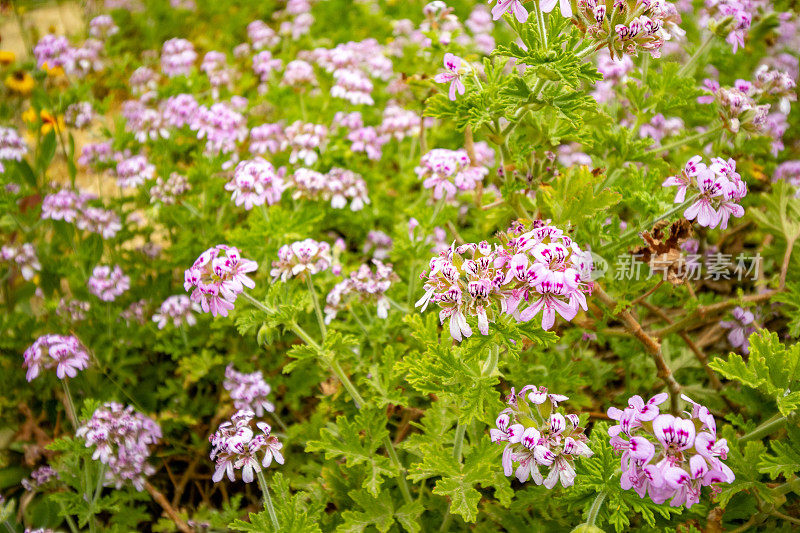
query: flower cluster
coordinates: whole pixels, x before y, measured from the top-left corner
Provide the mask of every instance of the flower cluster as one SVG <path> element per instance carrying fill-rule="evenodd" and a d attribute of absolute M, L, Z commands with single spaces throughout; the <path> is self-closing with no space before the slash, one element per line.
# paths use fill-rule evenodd
<path fill-rule="evenodd" d="M 189 75 L 197 58 L 197 54 L 192 43 L 186 39 L 174 38 L 164 42 L 162 47 L 161 56 L 161 69 L 163 73 L 169 77 L 173 77 L 183 75 Z"/>
<path fill-rule="evenodd" d="M 361 70 L 343 69 L 335 70 L 333 74 L 335 82 L 330 91 L 331 95 L 335 97 L 344 99 L 354 105 L 373 105 L 374 101 L 371 95 L 373 88 L 373 84 L 369 79 Z"/>
<path fill-rule="evenodd" d="M 31 243 L 24 243 L 19 246 L 9 245 L 3 245 L 0 249 L 0 259 L 6 262 L 15 264 L 19 270 L 23 278 L 28 281 L 32 280 L 36 272 L 41 270 L 41 265 L 38 259 L 35 249 Z"/>
<path fill-rule="evenodd" d="M 693 197 L 693 203 L 684 212 L 685 218 L 689 220 L 697 219 L 698 224 L 705 227 L 726 229 L 731 215 L 738 218 L 744 216 L 744 209 L 737 203 L 748 194 L 746 183 L 736 171 L 736 162 L 732 159 L 713 158 L 710 166 L 703 163 L 700 155 L 691 158 L 686 164 L 681 174 L 666 178 L 662 185 L 678 187 L 674 203 L 684 203 L 687 191 L 691 189 L 697 195 Z"/>
<path fill-rule="evenodd" d="M 705 5 L 700 17 L 701 24 L 705 26 L 713 21 L 713 25 L 717 26 L 722 23 L 728 23 L 725 27 L 729 32 L 726 37 L 726 41 L 732 46 L 732 50 L 735 54 L 738 49 L 744 47 L 744 40 L 752 24 L 752 14 L 755 10 L 754 2 L 750 0 L 705 0 Z"/>
<path fill-rule="evenodd" d="M 593 453 L 587 444 L 587 440 L 577 414 L 564 415 L 556 411 L 559 403 L 568 400 L 566 396 L 549 393 L 546 388 L 527 385 L 517 394 L 513 388 L 507 399 L 507 406 L 496 419 L 497 428 L 490 430 L 491 441 L 497 443 L 506 443 L 502 458 L 502 466 L 506 476 L 514 475 L 523 483 L 531 479 L 538 485 L 553 489 L 560 480 L 563 487 L 573 486 L 576 473 L 573 464 L 578 457 L 591 457 Z M 545 477 L 540 471 L 540 467 L 550 468 Z"/>
<path fill-rule="evenodd" d="M 266 412 L 275 412 L 275 406 L 267 398 L 271 391 L 271 387 L 265 380 L 261 371 L 250 373 L 238 372 L 230 363 L 226 368 L 223 386 L 229 393 L 236 409 L 253 411 L 259 418 Z"/>
<path fill-rule="evenodd" d="M 88 352 L 76 337 L 48 334 L 40 337 L 29 347 L 25 350 L 23 367 L 27 369 L 26 378 L 29 382 L 36 378 L 42 370 L 50 370 L 55 368 L 58 379 L 74 378 L 79 370 L 87 369 L 90 359 Z"/>
<path fill-rule="evenodd" d="M 255 424 L 261 433 L 255 434 L 250 425 L 255 415 L 251 410 L 240 410 L 232 416 L 231 421 L 227 421 L 221 424 L 216 432 L 208 438 L 213 448 L 209 457 L 216 462 L 216 468 L 212 478 L 215 483 L 221 481 L 226 474 L 230 481 L 235 481 L 235 470 L 242 469 L 242 480 L 247 483 L 253 482 L 256 473 L 269 466 L 273 459 L 279 464 L 283 464 L 282 445 L 276 437 L 271 435 L 271 427 L 262 421 Z M 263 459 L 258 458 L 263 453 Z"/>
<path fill-rule="evenodd" d="M 434 149 L 422 156 L 420 163 L 415 169 L 418 178 L 423 180 L 423 187 L 433 190 L 433 197 L 438 200 L 444 198 L 451 201 L 458 190 L 474 190 L 488 173 L 488 169 L 475 163 L 471 162 L 466 150 Z"/>
<path fill-rule="evenodd" d="M 209 107 L 199 106 L 193 116 L 190 126 L 192 130 L 197 132 L 197 139 L 207 138 L 205 150 L 207 154 L 230 153 L 235 151 L 237 143 L 242 142 L 246 139 L 248 132 L 245 117 L 231 106 L 218 101 Z"/>
<path fill-rule="evenodd" d="M 726 459 L 728 448 L 726 440 L 717 438 L 715 419 L 708 409 L 684 397 L 692 405 L 692 410 L 679 417 L 668 414 L 660 414 L 659 405 L 668 399 L 667 393 L 660 393 L 646 402 L 639 396 L 630 397 L 627 409 L 621 410 L 613 407 L 608 410 L 608 416 L 619 423 L 609 428 L 610 443 L 617 452 L 622 452 L 621 463 L 622 470 L 621 487 L 626 490 L 633 488 L 642 499 L 647 495 L 658 505 L 670 500 L 670 506 L 684 505 L 688 508 L 700 501 L 702 487 L 720 483 L 731 483 L 735 478 L 733 472 L 722 461 Z"/>
<path fill-rule="evenodd" d="M 653 58 L 660 58 L 662 45 L 671 38 L 672 34 L 680 34 L 681 31 L 677 25 L 680 21 L 680 17 L 675 7 L 669 2 L 662 0 L 578 0 L 575 16 L 578 28 L 590 39 L 596 42 L 598 49 L 607 47 L 612 57 L 621 57 L 625 54 L 636 56 L 640 51 L 650 53 Z M 563 15 L 569 17 L 564 11 L 564 6 L 570 2 L 561 1 Z M 555 0 L 550 0 L 550 4 L 555 4 Z"/>
<path fill-rule="evenodd" d="M 189 269 L 184 272 L 184 287 L 186 291 L 191 291 L 191 301 L 199 303 L 203 312 L 211 312 L 213 316 L 219 315 L 227 316 L 229 310 L 234 309 L 234 303 L 238 295 L 243 292 L 244 287 L 253 288 L 256 284 L 246 275 L 257 270 L 257 262 L 242 258 L 237 248 L 225 245 L 218 245 L 203 252 Z"/>
<path fill-rule="evenodd" d="M 276 170 L 271 163 L 260 157 L 239 162 L 235 168 L 232 179 L 225 186 L 225 190 L 232 192 L 232 199 L 237 206 L 244 205 L 245 209 L 249 210 L 256 206 L 267 204 L 272 205 L 278 202 L 285 187 L 283 179 L 284 169 Z"/>
<path fill-rule="evenodd" d="M 155 203 L 159 202 L 166 205 L 170 205 L 175 203 L 179 197 L 185 193 L 190 189 L 190 185 L 186 177 L 174 171 L 166 181 L 158 177 L 155 184 L 150 190 L 150 197 L 151 203 Z"/>
<path fill-rule="evenodd" d="M 75 192 L 68 189 L 62 189 L 54 193 L 46 196 L 42 202 L 42 219 L 61 220 L 77 224 L 77 228 L 100 234 L 104 239 L 113 238 L 122 227 L 119 217 L 114 211 L 88 206 L 87 202 L 95 197 L 88 194 Z"/>
<path fill-rule="evenodd" d="M 118 185 L 122 188 L 136 188 L 155 177 L 155 166 L 149 163 L 147 159 L 144 155 L 137 155 L 118 162 L 116 168 L 116 173 Z"/>
<path fill-rule="evenodd" d="M 46 484 L 52 480 L 58 480 L 59 476 L 58 472 L 48 465 L 44 465 L 32 471 L 30 475 L 30 479 L 25 479 L 21 481 L 21 485 L 28 491 L 31 492 Z"/>
<path fill-rule="evenodd" d="M 375 303 L 377 307 L 377 316 L 382 319 L 387 317 L 390 304 L 388 299 L 385 295 L 393 282 L 399 280 L 392 268 L 392 264 L 385 264 L 374 258 L 372 262 L 375 267 L 374 273 L 368 264 L 363 264 L 347 278 L 336 284 L 326 297 L 325 316 L 326 323 L 330 323 L 345 306 L 347 301 L 350 297 L 355 296 L 363 303 Z"/>
<path fill-rule="evenodd" d="M 735 348 L 739 348 L 745 354 L 749 354 L 749 335 L 756 331 L 754 324 L 755 318 L 753 312 L 740 307 L 735 307 L 732 311 L 733 320 L 727 321 L 720 321 L 719 325 L 724 328 L 729 330 L 727 337 L 730 344 Z"/>
<path fill-rule="evenodd" d="M 537 220 L 529 231 L 518 223 L 503 236 L 504 244 L 493 246 L 486 242 L 451 247 L 429 261 L 430 273 L 423 272 L 425 294 L 414 305 L 424 310 L 431 301 L 441 306 L 440 320 L 450 319 L 450 334 L 458 341 L 473 334 L 466 317 L 476 315 L 480 334 L 488 335 L 488 325 L 502 313 L 510 315 L 519 321 L 527 322 L 542 312 L 542 329 L 549 330 L 553 325 L 557 313 L 567 320 L 573 320 L 579 308 L 588 309 L 585 294 L 592 290 L 591 271 L 593 267 L 591 255 L 583 250 L 560 230 Z"/>
<path fill-rule="evenodd" d="M 91 102 L 78 102 L 67 107 L 64 118 L 66 124 L 74 127 L 78 129 L 81 129 L 90 124 L 94 117 L 94 111 Z"/>
<path fill-rule="evenodd" d="M 175 295 L 167 298 L 162 302 L 159 312 L 153 315 L 152 320 L 157 323 L 159 329 L 163 329 L 171 321 L 175 327 L 180 327 L 184 324 L 191 327 L 197 323 L 192 311 L 199 312 L 200 308 L 198 304 L 191 301 L 189 297 L 185 295 Z"/>
<path fill-rule="evenodd" d="M 56 315 L 72 322 L 78 322 L 84 320 L 86 317 L 86 313 L 91 309 L 91 304 L 85 301 L 62 297 L 59 301 L 58 305 L 56 308 Z"/>
<path fill-rule="evenodd" d="M 116 264 L 113 268 L 106 265 L 98 265 L 93 269 L 92 274 L 88 280 L 87 284 L 89 291 L 103 301 L 110 302 L 114 300 L 130 288 L 130 277 L 124 274 L 120 267 Z"/>
<path fill-rule="evenodd" d="M 278 251 L 278 260 L 273 262 L 270 274 L 274 280 L 280 279 L 286 281 L 294 276 L 303 278 L 307 275 L 314 275 L 330 268 L 333 261 L 330 244 L 323 242 L 319 242 L 309 238 L 305 240 L 283 245 Z"/>
<path fill-rule="evenodd" d="M 286 127 L 285 132 L 287 143 L 291 148 L 290 161 L 293 164 L 301 161 L 306 165 L 313 165 L 317 160 L 319 156 L 316 150 L 320 148 L 327 137 L 328 133 L 328 129 L 323 125 L 297 121 Z"/>
<path fill-rule="evenodd" d="M 350 201 L 350 210 L 355 211 L 361 210 L 365 205 L 370 203 L 367 193 L 366 184 L 361 176 L 349 170 L 334 167 L 325 174 L 305 168 L 298 168 L 289 179 L 293 191 L 291 196 L 296 199 L 302 198 L 316 200 L 330 201 L 333 208 L 342 210 Z"/>
<path fill-rule="evenodd" d="M 0 174 L 2 171 L 2 160 L 10 160 L 21 161 L 28 150 L 27 144 L 24 140 L 14 128 L 0 126 Z"/>
<path fill-rule="evenodd" d="M 108 467 L 106 481 L 115 484 L 118 489 L 129 480 L 136 489 L 141 491 L 144 487 L 146 477 L 153 474 L 156 470 L 146 462 L 151 453 L 152 446 L 156 445 L 163 435 L 158 424 L 150 418 L 136 411 L 132 407 L 113 402 L 107 402 L 97 409 L 86 423 L 80 426 L 76 432 L 76 437 L 83 438 L 87 448 L 95 447 L 92 459 L 99 460 Z"/>
<path fill-rule="evenodd" d="M 111 16 L 107 15 L 100 15 L 95 17 L 90 21 L 89 28 L 89 34 L 94 38 L 103 40 L 119 32 L 119 27 L 114 22 Z"/>

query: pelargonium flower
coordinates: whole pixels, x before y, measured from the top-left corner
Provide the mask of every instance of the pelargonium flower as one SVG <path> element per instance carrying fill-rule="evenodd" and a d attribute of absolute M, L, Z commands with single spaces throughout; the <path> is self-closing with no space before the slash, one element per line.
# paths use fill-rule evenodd
<path fill-rule="evenodd" d="M 32 471 L 30 475 L 30 479 L 22 479 L 21 484 L 25 490 L 31 492 L 46 484 L 52 480 L 59 480 L 59 473 L 49 465 L 44 465 Z"/>
<path fill-rule="evenodd" d="M 502 466 L 506 476 L 514 475 L 523 483 L 531 479 L 537 484 L 552 490 L 560 480 L 563 487 L 573 486 L 576 475 L 574 461 L 580 457 L 590 457 L 594 454 L 587 444 L 588 440 L 576 414 L 563 415 L 557 411 L 558 403 L 568 400 L 566 396 L 549 393 L 546 388 L 527 385 L 517 394 L 513 388 L 507 399 L 508 406 L 501 412 L 496 421 L 497 428 L 490 430 L 491 441 L 497 443 L 506 443 L 502 458 Z M 545 477 L 540 471 L 540 467 L 550 468 Z"/>
<path fill-rule="evenodd" d="M 205 54 L 201 63 L 200 70 L 205 73 L 214 91 L 214 96 L 218 95 L 218 88 L 224 86 L 230 85 L 234 73 L 227 63 L 227 59 L 224 53 L 216 51 L 210 51 Z"/>
<path fill-rule="evenodd" d="M 523 6 L 521 0 L 496 0 L 497 2 L 491 11 L 493 20 L 499 20 L 504 14 L 509 13 L 514 15 L 519 23 L 525 23 L 528 18 L 528 11 Z"/>
<path fill-rule="evenodd" d="M 14 128 L 0 126 L 0 161 L 5 160 L 10 160 L 21 161 L 28 150 L 27 144 Z"/>
<path fill-rule="evenodd" d="M 81 150 L 81 154 L 78 160 L 78 164 L 85 167 L 111 163 L 114 159 L 114 153 L 110 142 L 101 142 L 97 143 L 89 143 L 83 146 Z"/>
<path fill-rule="evenodd" d="M 571 4 L 570 0 L 539 0 L 540 9 L 545 13 L 550 13 L 555 7 L 558 2 L 560 10 L 562 16 L 566 18 L 572 18 L 572 11 Z"/>
<path fill-rule="evenodd" d="M 360 302 L 364 304 L 374 302 L 377 306 L 377 316 L 383 319 L 387 317 L 390 304 L 385 294 L 390 287 L 392 282 L 399 279 L 394 272 L 391 264 L 385 264 L 376 258 L 371 261 L 375 267 L 374 273 L 368 264 L 362 264 L 357 271 L 352 272 L 349 277 L 335 285 L 326 297 L 325 316 L 325 322 L 330 323 L 336 316 L 339 311 L 343 309 L 351 297 L 358 297 Z"/>
<path fill-rule="evenodd" d="M 76 128 L 80 129 L 90 124 L 94 117 L 94 111 L 90 102 L 78 102 L 67 107 L 64 118 L 66 124 Z"/>
<path fill-rule="evenodd" d="M 176 38 L 167 40 L 163 44 L 161 54 L 161 69 L 163 73 L 169 77 L 173 77 L 183 75 L 189 75 L 197 58 L 197 54 L 192 43 L 186 39 Z"/>
<path fill-rule="evenodd" d="M 84 320 L 91 306 L 89 302 L 63 297 L 60 300 L 56 309 L 56 315 L 72 322 L 78 322 Z"/>
<path fill-rule="evenodd" d="M 211 312 L 213 316 L 221 315 L 226 317 L 229 310 L 234 309 L 234 303 L 238 295 L 243 292 L 244 287 L 254 289 L 255 283 L 246 275 L 257 270 L 257 262 L 242 258 L 237 248 L 225 245 L 218 245 L 203 252 L 189 269 L 185 270 L 184 283 L 185 291 L 191 291 L 191 298 L 193 302 L 199 303 L 203 312 Z"/>
<path fill-rule="evenodd" d="M 122 113 L 126 120 L 126 131 L 133 133 L 137 141 L 141 143 L 146 143 L 149 139 L 154 141 L 160 138 L 169 138 L 169 132 L 165 127 L 163 116 L 158 110 L 150 108 L 141 100 L 128 100 L 123 105 Z"/>
<path fill-rule="evenodd" d="M 274 280 L 280 279 L 286 281 L 293 277 L 305 278 L 306 274 L 313 275 L 328 269 L 333 261 L 330 244 L 323 242 L 319 242 L 309 238 L 301 241 L 283 245 L 278 251 L 278 260 L 273 262 L 270 274 Z"/>
<path fill-rule="evenodd" d="M 462 69 L 462 59 L 450 53 L 446 53 L 443 60 L 445 69 L 445 72 L 437 74 L 434 78 L 435 83 L 450 83 L 448 95 L 450 100 L 456 101 L 456 91 L 461 95 L 465 94 L 465 87 L 461 78 L 463 74 Z M 514 3 L 518 0 L 512 0 Z"/>
<path fill-rule="evenodd" d="M 116 264 L 113 268 L 106 265 L 98 265 L 93 270 L 87 284 L 89 291 L 103 301 L 111 302 L 130 288 L 130 278 L 124 274 L 120 267 Z"/>
<path fill-rule="evenodd" d="M 344 99 L 354 105 L 373 105 L 374 101 L 371 95 L 373 88 L 373 84 L 369 79 L 361 70 L 351 69 L 337 69 L 333 74 L 335 82 L 330 90 L 330 94 L 334 97 Z"/>
<path fill-rule="evenodd" d="M 306 165 L 313 165 L 317 160 L 319 156 L 317 150 L 321 148 L 328 135 L 328 129 L 323 125 L 296 121 L 285 128 L 285 134 L 288 144 L 292 149 L 290 156 L 290 163 L 294 164 L 301 160 Z"/>
<path fill-rule="evenodd" d="M 118 162 L 116 168 L 117 182 L 121 188 L 136 188 L 155 177 L 155 166 L 149 163 L 145 155 L 137 155 Z"/>
<path fill-rule="evenodd" d="M 441 306 L 440 321 L 450 318 L 450 334 L 456 341 L 472 335 L 466 316 L 476 316 L 481 334 L 488 335 L 488 325 L 501 314 L 507 314 L 520 321 L 529 321 L 542 312 L 542 329 L 549 330 L 553 325 L 557 313 L 567 320 L 572 320 L 580 308 L 587 310 L 586 293 L 590 292 L 594 284 L 591 280 L 592 258 L 560 230 L 541 221 L 535 221 L 530 231 L 518 224 L 502 236 L 503 244 L 493 246 L 486 242 L 478 244 L 468 243 L 458 247 L 454 245 L 430 261 L 430 273 L 423 272 L 425 294 L 415 305 L 424 311 L 430 301 Z M 471 259 L 463 258 L 466 253 L 473 254 Z"/>
<path fill-rule="evenodd" d="M 67 189 L 62 189 L 44 197 L 42 204 L 42 219 L 61 220 L 68 222 L 75 222 L 81 215 L 86 206 L 87 201 L 92 198 L 89 194 L 79 194 L 74 191 Z"/>
<path fill-rule="evenodd" d="M 69 75 L 74 69 L 75 65 L 74 49 L 70 46 L 68 39 L 65 37 L 52 34 L 45 34 L 38 42 L 35 46 L 33 52 L 37 62 L 37 67 L 42 68 L 52 69 L 60 67 Z"/>
<path fill-rule="evenodd" d="M 703 84 L 711 94 L 697 97 L 698 103 L 706 104 L 715 103 L 719 114 L 726 129 L 733 133 L 737 133 L 742 130 L 758 134 L 766 134 L 767 118 L 770 108 L 770 104 L 760 104 L 755 100 L 764 96 L 763 92 L 758 85 L 745 80 L 736 80 L 734 87 L 722 87 L 714 80 L 706 79 Z"/>
<path fill-rule="evenodd" d="M 744 39 L 749 31 L 752 21 L 752 13 L 756 11 L 755 3 L 750 0 L 706 0 L 704 8 L 700 13 L 700 22 L 705 28 L 711 20 L 718 24 L 722 21 L 730 18 L 730 30 L 725 40 L 732 46 L 732 52 L 735 54 L 739 48 L 744 48 Z"/>
<path fill-rule="evenodd" d="M 114 211 L 108 210 L 98 207 L 85 207 L 75 222 L 77 227 L 82 230 L 101 235 L 105 239 L 109 239 L 114 237 L 118 231 L 122 230 L 122 225 L 119 217 Z"/>
<path fill-rule="evenodd" d="M 160 113 L 165 125 L 175 128 L 181 128 L 192 123 L 195 115 L 200 106 L 192 94 L 178 94 L 168 98 L 160 105 Z"/>
<path fill-rule="evenodd" d="M 378 129 L 378 133 L 382 135 L 389 135 L 400 141 L 408 137 L 414 138 L 419 135 L 421 124 L 421 118 L 417 113 L 405 109 L 396 104 L 396 103 L 388 103 L 383 112 L 382 121 Z"/>
<path fill-rule="evenodd" d="M 149 301 L 145 299 L 140 299 L 133 302 L 121 312 L 120 311 L 119 317 L 127 323 L 135 322 L 140 325 L 145 325 L 147 321 Z"/>
<path fill-rule="evenodd" d="M 206 138 L 205 152 L 209 154 L 230 153 L 235 151 L 237 143 L 244 141 L 248 134 L 245 117 L 226 103 L 218 102 L 209 107 L 201 106 L 196 110 L 190 125 L 191 129 L 197 132 L 197 139 Z"/>
<path fill-rule="evenodd" d="M 272 54 L 269 50 L 264 50 L 255 55 L 252 60 L 252 67 L 254 72 L 263 84 L 268 82 L 271 73 L 281 68 L 283 63 L 281 59 L 273 58 Z"/>
<path fill-rule="evenodd" d="M 741 307 L 735 307 L 731 313 L 735 320 L 727 321 L 720 321 L 719 325 L 724 328 L 730 330 L 727 336 L 729 343 L 735 348 L 740 348 L 743 354 L 749 354 L 749 336 L 757 330 L 753 325 L 755 317 L 752 312 Z"/>
<path fill-rule="evenodd" d="M 280 201 L 281 195 L 285 187 L 283 179 L 284 169 L 276 170 L 271 163 L 257 156 L 256 158 L 239 162 L 235 168 L 233 177 L 225 186 L 225 190 L 232 191 L 232 199 L 237 206 L 244 205 L 245 209 L 249 210 L 256 206 L 267 204 L 272 205 Z"/>
<path fill-rule="evenodd" d="M 364 126 L 363 118 L 361 113 L 357 111 L 351 112 L 338 111 L 333 117 L 331 129 L 342 128 L 352 131 L 365 127 Z"/>
<path fill-rule="evenodd" d="M 715 420 L 708 409 L 683 396 L 692 406 L 691 412 L 687 411 L 681 416 L 660 413 L 659 405 L 667 401 L 668 395 L 662 392 L 645 403 L 639 396 L 633 396 L 624 410 L 611 407 L 607 415 L 618 424 L 609 428 L 610 443 L 617 452 L 621 452 L 621 487 L 626 490 L 633 488 L 641 498 L 648 496 L 658 505 L 670 500 L 670 507 L 685 505 L 689 508 L 700 501 L 702 487 L 731 482 L 735 479 L 734 473 L 722 461 L 726 459 L 728 447 L 725 439 L 718 439 Z"/>
<path fill-rule="evenodd" d="M 597 43 L 597 49 L 607 47 L 612 58 L 621 57 L 625 54 L 636 56 L 640 51 L 650 53 L 653 58 L 660 58 L 662 45 L 674 35 L 681 35 L 685 32 L 679 28 L 680 17 L 674 5 L 664 1 L 616 0 L 578 0 L 574 19 L 579 30 L 583 32 L 585 37 Z M 564 17 L 570 11 L 569 2 L 561 0 L 560 5 Z M 555 5 L 555 0 L 547 0 L 539 4 L 552 9 Z"/>
<path fill-rule="evenodd" d="M 269 123 L 253 127 L 250 131 L 250 140 L 249 151 L 255 154 L 265 154 L 268 152 L 273 154 L 285 150 L 288 146 L 288 141 L 284 133 L 284 126 L 278 123 Z"/>
<path fill-rule="evenodd" d="M 24 353 L 24 360 L 23 367 L 27 369 L 26 378 L 29 382 L 38 377 L 42 370 L 50 370 L 55 368 L 58 379 L 74 378 L 79 370 L 87 369 L 90 359 L 88 352 L 76 337 L 51 334 L 40 336 Z"/>
<path fill-rule="evenodd" d="M 159 78 L 159 74 L 148 66 L 141 66 L 134 70 L 129 78 L 128 83 L 133 94 L 144 95 L 152 95 L 158 85 Z"/>
<path fill-rule="evenodd" d="M 369 160 L 380 160 L 382 153 L 382 147 L 389 141 L 389 136 L 385 134 L 379 134 L 373 126 L 361 127 L 353 130 L 348 134 L 347 138 L 351 143 L 351 150 L 354 152 L 365 152 Z"/>
<path fill-rule="evenodd" d="M 264 379 L 262 372 L 244 373 L 236 371 L 231 363 L 226 368 L 223 386 L 229 393 L 236 409 L 253 411 L 259 418 L 266 412 L 275 412 L 275 406 L 267 398 L 271 391 L 271 387 Z"/>
<path fill-rule="evenodd" d="M 143 490 L 146 478 L 154 473 L 155 469 L 147 463 L 153 447 L 162 438 L 160 426 L 150 418 L 136 411 L 131 407 L 108 401 L 95 410 L 91 418 L 76 431 L 76 437 L 84 439 L 87 448 L 94 447 L 93 460 L 99 460 L 109 468 L 106 474 L 106 482 L 114 484 L 119 489 L 129 480 L 138 491 Z"/>
<path fill-rule="evenodd" d="M 357 211 L 363 208 L 365 204 L 370 203 L 367 193 L 366 184 L 361 176 L 349 170 L 334 167 L 327 174 L 304 168 L 297 169 L 289 179 L 292 190 L 292 198 L 297 199 L 305 199 L 330 201 L 333 208 L 338 209 L 345 208 L 349 199 L 351 211 Z"/>
<path fill-rule="evenodd" d="M 210 458 L 216 462 L 216 469 L 212 479 L 215 483 L 221 481 L 226 474 L 230 481 L 235 481 L 235 470 L 242 469 L 242 481 L 249 483 L 255 479 L 255 474 L 270 465 L 273 459 L 279 464 L 283 464 L 282 445 L 275 436 L 270 435 L 271 427 L 263 422 L 259 422 L 255 425 L 262 432 L 256 435 L 250 426 L 254 416 L 253 410 L 240 410 L 232 416 L 231 421 L 222 423 L 214 434 L 209 437 L 212 447 Z"/>
<path fill-rule="evenodd" d="M 177 295 L 169 297 L 162 302 L 159 312 L 153 315 L 152 320 L 157 323 L 159 329 L 164 329 L 168 322 L 172 322 L 175 327 L 181 327 L 184 323 L 188 326 L 192 326 L 196 324 L 196 320 L 191 311 L 199 312 L 200 308 L 197 303 L 190 301 L 189 297 L 185 295 Z"/>
<path fill-rule="evenodd" d="M 151 203 L 155 203 L 159 202 L 166 205 L 174 204 L 180 196 L 187 192 L 191 188 L 187 178 L 174 171 L 166 181 L 159 177 L 156 179 L 156 183 L 150 190 L 150 199 Z"/>
<path fill-rule="evenodd" d="M 34 246 L 30 243 L 24 243 L 19 246 L 11 245 L 3 245 L 0 249 L 0 259 L 6 262 L 15 264 L 22 276 L 26 281 L 30 281 L 34 276 L 36 272 L 41 270 L 41 266 Z"/>
<path fill-rule="evenodd" d="M 415 169 L 418 178 L 423 180 L 423 187 L 433 190 L 433 197 L 438 200 L 444 198 L 451 201 L 455 196 L 457 190 L 474 190 L 488 173 L 488 169 L 482 166 L 476 166 L 472 164 L 466 150 L 433 149 L 422 156 L 420 163 Z"/>
<path fill-rule="evenodd" d="M 299 59 L 295 59 L 287 64 L 280 84 L 296 87 L 306 84 L 315 84 L 317 80 L 313 69 L 312 65 L 305 61 Z"/>
<path fill-rule="evenodd" d="M 89 34 L 96 39 L 106 39 L 111 36 L 117 34 L 119 31 L 119 27 L 114 22 L 111 16 L 107 15 L 100 15 L 95 17 L 90 21 L 89 28 Z"/>
<path fill-rule="evenodd" d="M 684 212 L 684 217 L 691 221 L 695 219 L 703 227 L 726 229 L 731 215 L 738 218 L 744 216 L 744 209 L 737 203 L 747 195 L 747 186 L 736 171 L 736 162 L 732 159 L 726 160 L 719 158 L 713 158 L 710 167 L 703 163 L 701 156 L 694 156 L 687 163 L 681 175 L 669 177 L 663 182 L 662 186 L 679 186 L 674 203 L 683 203 L 687 190 L 697 193 L 693 203 Z"/>
<path fill-rule="evenodd" d="M 280 38 L 275 31 L 264 22 L 260 20 L 254 20 L 247 25 L 247 30 L 248 38 L 255 50 L 260 50 L 264 48 L 271 48 L 279 44 Z"/>

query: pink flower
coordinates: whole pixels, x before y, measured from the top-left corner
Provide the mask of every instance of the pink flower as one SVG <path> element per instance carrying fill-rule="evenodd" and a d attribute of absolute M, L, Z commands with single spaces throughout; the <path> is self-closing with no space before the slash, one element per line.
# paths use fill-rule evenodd
<path fill-rule="evenodd" d="M 213 316 L 219 315 L 227 316 L 228 312 L 234 308 L 234 303 L 238 295 L 243 292 L 244 287 L 254 289 L 255 283 L 246 274 L 257 270 L 257 262 L 242 258 L 237 248 L 224 245 L 218 245 L 205 251 L 185 273 L 184 289 L 188 291 L 192 290 L 190 297 L 193 302 L 199 303 L 203 312 L 211 312 Z"/>
<path fill-rule="evenodd" d="M 572 11 L 571 4 L 570 0 L 559 0 L 558 3 L 559 3 L 560 11 L 563 17 L 568 18 L 572 18 Z M 546 13 L 550 13 L 555 7 L 557 0 L 540 0 L 539 5 L 542 12 Z M 524 20 L 520 20 L 520 22 L 524 22 Z"/>
<path fill-rule="evenodd" d="M 497 4 L 491 10 L 493 20 L 498 20 L 506 13 L 511 13 L 515 16 L 519 23 L 525 23 L 528 18 L 528 12 L 523 6 L 521 0 L 497 0 Z M 490 3 L 494 0 L 490 0 Z"/>
<path fill-rule="evenodd" d="M 451 101 L 456 101 L 456 90 L 461 95 L 465 94 L 465 87 L 461 79 L 462 74 L 460 72 L 462 62 L 461 58 L 456 56 L 451 53 L 446 53 L 444 57 L 444 65 L 446 72 L 437 74 L 433 80 L 437 83 L 450 83 L 449 92 L 449 97 Z"/>

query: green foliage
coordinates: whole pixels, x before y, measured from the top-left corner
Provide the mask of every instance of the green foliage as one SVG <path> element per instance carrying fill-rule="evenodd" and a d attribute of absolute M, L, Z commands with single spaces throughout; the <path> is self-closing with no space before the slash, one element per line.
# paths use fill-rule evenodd
<path fill-rule="evenodd" d="M 795 344 L 788 348 L 781 343 L 774 332 L 763 330 L 750 335 L 750 353 L 746 363 L 739 354 L 731 353 L 726 361 L 718 359 L 711 362 L 711 367 L 725 377 L 757 390 L 776 401 L 778 409 L 784 416 L 788 416 L 800 407 L 800 391 L 796 390 L 800 384 L 800 344 Z"/>

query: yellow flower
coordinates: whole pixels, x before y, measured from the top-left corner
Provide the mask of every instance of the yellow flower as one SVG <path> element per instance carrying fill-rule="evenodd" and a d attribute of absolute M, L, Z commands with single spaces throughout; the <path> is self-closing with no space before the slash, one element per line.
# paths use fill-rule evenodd
<path fill-rule="evenodd" d="M 64 69 L 60 66 L 56 66 L 51 68 L 45 61 L 41 67 L 46 72 L 48 76 L 53 77 L 59 77 L 64 75 L 65 73 Z"/>
<path fill-rule="evenodd" d="M 16 59 L 14 52 L 7 50 L 0 50 L 0 65 L 7 66 L 14 62 Z"/>
<path fill-rule="evenodd" d="M 35 83 L 33 77 L 28 73 L 22 70 L 18 70 L 7 76 L 5 80 L 5 85 L 12 91 L 24 95 L 30 94 L 33 89 Z"/>
<path fill-rule="evenodd" d="M 54 128 L 57 130 L 63 130 L 65 126 L 63 119 L 61 116 L 56 117 L 46 110 L 41 110 L 38 115 L 38 116 L 33 108 L 28 108 L 22 115 L 23 121 L 32 125 L 41 123 L 40 130 L 42 134 L 46 134 Z"/>

